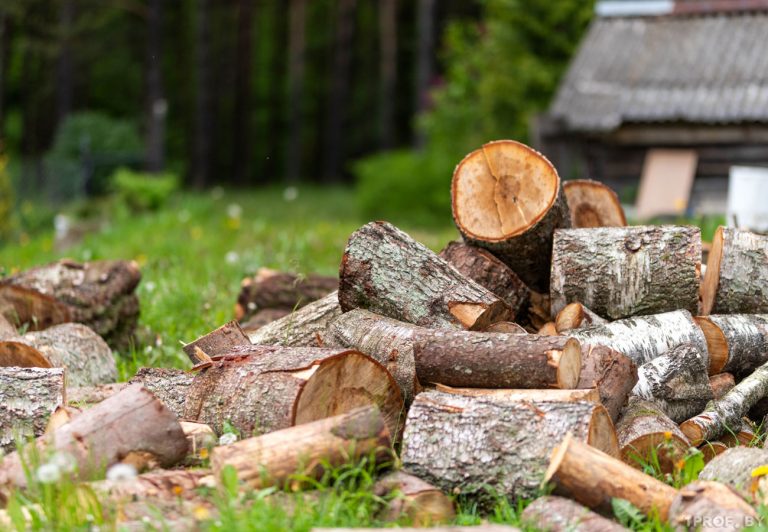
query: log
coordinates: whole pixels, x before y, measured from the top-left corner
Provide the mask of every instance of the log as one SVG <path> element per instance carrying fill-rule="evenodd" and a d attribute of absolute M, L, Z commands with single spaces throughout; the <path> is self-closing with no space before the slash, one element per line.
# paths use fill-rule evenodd
<path fill-rule="evenodd" d="M 720 482 L 736 490 L 745 498 L 759 504 L 761 501 L 754 489 L 752 471 L 768 463 L 768 450 L 752 447 L 740 446 L 727 449 L 707 463 L 699 475 L 699 480 Z"/>
<path fill-rule="evenodd" d="M 68 405 L 80 408 L 88 408 L 104 400 L 121 391 L 129 385 L 124 382 L 119 383 L 111 383 L 99 385 L 67 388 L 67 395 Z"/>
<path fill-rule="evenodd" d="M 611 188 L 602 183 L 591 180 L 568 180 L 563 183 L 563 189 L 569 208 L 571 219 L 571 226 L 575 228 L 618 227 L 627 225 L 625 214 L 617 195 Z"/>
<path fill-rule="evenodd" d="M 619 320 L 602 325 L 569 332 L 568 336 L 578 339 L 584 345 L 603 345 L 624 354 L 639 366 L 663 354 L 672 348 L 682 344 L 692 344 L 698 347 L 708 363 L 707 347 L 704 335 L 687 310 L 676 311 L 648 316 L 641 316 Z"/>
<path fill-rule="evenodd" d="M 601 403 L 605 406 L 614 424 L 618 419 L 619 415 L 638 379 L 638 370 L 634 362 L 624 355 L 607 347 L 599 345 L 582 346 L 582 360 L 581 371 L 577 387 L 581 389 L 597 389 Z"/>
<path fill-rule="evenodd" d="M 616 427 L 617 434 L 622 460 L 635 468 L 642 469 L 644 463 L 651 463 L 654 457 L 658 460 L 661 471 L 665 473 L 671 473 L 679 460 L 684 457 L 689 447 L 687 439 L 675 422 L 671 420 L 657 404 L 637 398 L 632 398 L 629 403 Z"/>
<path fill-rule="evenodd" d="M 537 334 L 543 336 L 558 336 L 559 334 L 557 330 L 554 322 L 547 322 L 538 330 Z"/>
<path fill-rule="evenodd" d="M 473 280 L 503 300 L 511 310 L 509 319 L 513 320 L 520 315 L 527 306 L 530 295 L 530 290 L 517 275 L 514 271 L 487 250 L 457 241 L 452 241 L 438 254 L 440 256 L 465 276 Z"/>
<path fill-rule="evenodd" d="M 45 431 L 49 417 L 59 405 L 65 404 L 66 399 L 64 370 L 60 368 L 36 368 L 0 367 L 0 451 L 10 452 L 14 447 L 18 437 L 23 439 L 42 435 Z"/>
<path fill-rule="evenodd" d="M 469 244 L 488 249 L 516 272 L 531 289 L 543 291 L 548 287 L 553 234 L 556 228 L 570 227 L 570 216 L 557 171 L 543 155 L 523 144 L 508 139 L 489 143 L 467 155 L 454 170 L 451 190 L 453 218 L 460 233 Z"/>
<path fill-rule="evenodd" d="M 430 250 L 387 222 L 371 222 L 353 233 L 349 238 L 340 267 L 339 302 L 344 312 L 357 308 L 363 308 L 388 317 L 422 326 L 435 328 L 483 330 L 496 321 L 504 321 L 510 318 L 510 309 L 500 298 L 462 274 Z"/>
<path fill-rule="evenodd" d="M 557 332 L 561 334 L 568 331 L 585 328 L 596 325 L 602 325 L 608 322 L 580 303 L 575 302 L 567 305 L 556 314 L 555 324 Z"/>
<path fill-rule="evenodd" d="M 682 487 L 670 506 L 669 513 L 669 521 L 676 526 L 685 530 L 696 530 L 702 532 L 711 532 L 727 530 L 737 531 L 758 524 L 758 514 L 735 490 L 723 484 L 709 481 L 697 481 Z"/>
<path fill-rule="evenodd" d="M 417 377 L 421 383 L 438 383 L 460 387 L 503 388 L 574 388 L 579 380 L 581 364 L 581 349 L 578 341 L 562 337 L 459 331 L 436 331 L 415 338 L 413 348 Z"/>
<path fill-rule="evenodd" d="M 274 485 L 281 486 L 292 477 L 320 478 L 326 465 L 337 466 L 374 453 L 378 461 L 391 459 L 392 455 L 390 434 L 383 416 L 374 405 L 369 406 L 350 410 L 340 415 L 323 418 L 234 443 L 214 448 L 211 454 L 211 464 L 215 479 L 220 479 L 222 469 L 228 465 L 236 469 L 238 479 L 256 489 Z"/>
<path fill-rule="evenodd" d="M 753 314 L 768 313 L 768 258 L 765 252 L 768 247 L 768 236 L 761 235 L 734 228 L 719 227 L 714 236 L 706 268 L 707 274 L 701 286 L 702 314 Z"/>
<path fill-rule="evenodd" d="M 528 320 L 533 331 L 536 331 L 550 321 L 551 305 L 550 307 L 549 293 L 545 294 L 533 291 L 532 290 L 530 298 L 530 304 L 528 314 Z"/>
<path fill-rule="evenodd" d="M 90 479 L 108 467 L 120 461 L 133 464 L 139 469 L 146 466 L 169 467 L 183 459 L 187 451 L 187 442 L 181 427 L 173 414 L 149 392 L 139 385 L 132 385 L 83 413 L 53 432 L 38 438 L 36 445 L 40 453 L 53 450 L 71 455 L 77 464 L 76 478 L 80 480 Z M 19 454 L 15 452 L 5 457 L 0 464 L 0 500 L 8 487 L 26 488 L 27 480 Z"/>
<path fill-rule="evenodd" d="M 488 488 L 511 500 L 533 496 L 537 493 L 547 465 L 550 452 L 565 432 L 573 432 L 580 440 L 618 456 L 618 447 L 613 425 L 603 406 L 585 402 L 523 402 L 485 397 L 469 397 L 438 392 L 424 392 L 417 396 L 408 413 L 401 457 L 404 469 L 447 492 L 470 496 L 484 504 L 489 496 Z"/>
<path fill-rule="evenodd" d="M 707 368 L 699 348 L 690 344 L 682 344 L 671 349 L 664 354 L 638 367 L 638 381 L 631 393 L 645 400 L 657 402 L 663 412 L 676 423 L 680 423 L 702 412 L 709 401 L 713 399 Z"/>
<path fill-rule="evenodd" d="M 703 442 L 698 448 L 702 453 L 705 464 L 708 463 L 716 457 L 721 454 L 728 450 L 729 447 L 723 443 L 719 441 L 713 441 L 709 442 Z"/>
<path fill-rule="evenodd" d="M 261 328 L 279 319 L 291 314 L 292 310 L 288 309 L 264 309 L 259 311 L 258 311 L 249 318 L 241 323 L 241 328 L 247 335 L 255 332 Z"/>
<path fill-rule="evenodd" d="M 16 328 L 25 324 L 30 330 L 41 330 L 54 325 L 70 322 L 73 320 L 71 307 L 48 295 L 43 294 L 38 291 L 5 283 L 0 283 L 0 314 Z"/>
<path fill-rule="evenodd" d="M 196 500 L 200 499 L 198 489 L 202 487 L 214 487 L 215 483 L 209 469 L 185 470 L 173 469 L 175 470 L 156 470 L 141 474 L 131 479 L 111 480 L 102 480 L 89 483 L 88 485 L 102 500 L 107 499 L 119 504 L 139 500 L 155 500 L 159 499 L 172 500 L 184 499 L 189 500 Z"/>
<path fill-rule="evenodd" d="M 286 316 L 268 324 L 248 335 L 251 342 L 258 345 L 280 345 L 288 347 L 314 347 L 331 346 L 324 337 L 327 324 L 334 318 L 341 314 L 337 292 L 334 292 Z"/>
<path fill-rule="evenodd" d="M 606 518 L 571 500 L 556 496 L 544 496 L 538 498 L 528 505 L 520 516 L 522 521 L 537 530 L 545 530 L 549 532 L 620 532 L 628 530 L 617 523 Z"/>
<path fill-rule="evenodd" d="M 142 385 L 167 407 L 177 418 L 183 418 L 185 402 L 190 387 L 195 377 L 194 373 L 186 372 L 182 370 L 169 368 L 144 368 L 139 369 L 129 383 Z"/>
<path fill-rule="evenodd" d="M 735 386 L 735 379 L 733 375 L 729 373 L 721 373 L 710 377 L 710 388 L 713 395 L 713 399 L 719 399 L 722 397 Z"/>
<path fill-rule="evenodd" d="M 213 356 L 224 355 L 235 349 L 251 345 L 251 342 L 240 326 L 237 321 L 231 321 L 190 343 L 186 344 L 183 349 L 187 355 L 194 364 L 199 364 L 207 361 Z"/>
<path fill-rule="evenodd" d="M 225 421 L 231 423 L 243 437 L 262 434 L 346 412 L 358 407 L 374 404 L 379 407 L 393 437 L 398 437 L 404 401 L 392 376 L 380 363 L 357 351 L 349 349 L 265 346 L 252 346 L 249 350 L 227 357 L 214 357 L 210 366 L 199 371 L 188 389 L 182 419 L 208 424 L 220 435 Z"/>
<path fill-rule="evenodd" d="M 291 273 L 277 271 L 261 267 L 254 276 L 243 279 L 235 308 L 235 319 L 241 322 L 246 321 L 258 311 L 266 309 L 274 309 L 295 310 L 323 297 L 338 289 L 338 278 L 313 274 L 304 276 Z"/>
<path fill-rule="evenodd" d="M 373 493 L 378 496 L 383 497 L 393 496 L 379 518 L 385 521 L 397 521 L 405 516 L 408 522 L 418 527 L 427 527 L 452 521 L 455 517 L 455 513 L 453 501 L 437 488 L 419 478 L 401 471 L 396 471 L 386 475 L 378 480 L 373 487 Z"/>
<path fill-rule="evenodd" d="M 53 410 L 48 419 L 44 433 L 49 433 L 53 432 L 62 426 L 68 423 L 83 411 L 75 407 L 60 405 Z"/>
<path fill-rule="evenodd" d="M 218 443 L 218 439 L 212 428 L 207 425 L 199 423 L 180 421 L 181 426 L 188 443 L 188 449 L 189 457 L 196 459 L 200 454 L 200 450 L 213 448 Z"/>
<path fill-rule="evenodd" d="M 590 389 L 494 389 L 472 388 L 460 388 L 452 387 L 437 383 L 434 389 L 440 392 L 473 397 L 491 397 L 495 399 L 503 399 L 513 401 L 544 402 L 587 402 L 597 404 L 601 404 L 600 396 L 598 390 L 594 388 Z"/>
<path fill-rule="evenodd" d="M 727 430 L 740 427 L 742 417 L 761 399 L 768 396 L 768 363 L 757 368 L 754 372 L 739 383 L 720 399 L 709 403 L 702 413 L 682 423 L 681 428 L 694 446 L 705 440 L 713 440 L 724 434 Z"/>
<path fill-rule="evenodd" d="M 4 340 L 16 338 L 19 336 L 17 332 L 16 327 L 9 322 L 1 313 L 0 316 L 0 340 Z"/>
<path fill-rule="evenodd" d="M 747 314 L 734 314 L 732 315 L 716 315 L 704 316 L 695 318 L 705 336 L 710 356 L 710 374 L 725 372 L 733 373 L 735 377 L 742 377 L 747 375 L 756 368 L 768 361 L 768 314 L 763 315 Z"/>
<path fill-rule="evenodd" d="M 626 499 L 647 515 L 657 512 L 662 522 L 667 520 L 670 505 L 678 492 L 674 488 L 583 442 L 568 433 L 565 438 L 552 452 L 549 466 L 544 476 L 545 482 L 552 482 L 555 487 L 554 493 L 571 498 L 598 512 L 612 514 L 611 502 L 613 498 Z"/>
<path fill-rule="evenodd" d="M 528 334 L 528 332 L 520 325 L 516 323 L 507 321 L 501 321 L 490 325 L 485 331 L 486 332 L 508 333 L 511 334 Z"/>
<path fill-rule="evenodd" d="M 551 311 L 553 316 L 571 302 L 581 302 L 600 316 L 614 320 L 633 316 L 655 314 L 684 309 L 698 314 L 700 275 L 701 247 L 700 229 L 696 227 L 668 226 L 633 226 L 584 229 L 563 229 L 555 231 L 552 254 L 552 271 L 550 287 Z"/>
<path fill-rule="evenodd" d="M 754 428 L 745 417 L 743 418 L 740 424 L 732 430 L 728 430 L 719 440 L 729 448 L 733 447 L 744 446 L 753 446 L 758 441 Z"/>

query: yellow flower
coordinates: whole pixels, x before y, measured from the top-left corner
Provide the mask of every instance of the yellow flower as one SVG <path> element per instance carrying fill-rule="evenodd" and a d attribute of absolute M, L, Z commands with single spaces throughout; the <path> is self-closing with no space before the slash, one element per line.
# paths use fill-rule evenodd
<path fill-rule="evenodd" d="M 679 459 L 675 464 L 675 469 L 679 471 L 681 471 L 684 467 L 686 462 L 685 459 Z"/>
<path fill-rule="evenodd" d="M 208 448 L 203 448 L 200 450 L 199 457 L 202 459 L 207 459 L 209 455 L 209 453 Z"/>
<path fill-rule="evenodd" d="M 672 435 L 671 431 L 665 431 L 664 433 L 664 437 L 665 441 L 668 441 L 672 439 Z"/>
<path fill-rule="evenodd" d="M 763 476 L 768 475 L 768 464 L 764 464 L 756 468 L 751 471 L 751 477 L 759 477 Z"/>
<path fill-rule="evenodd" d="M 196 506 L 193 510 L 193 517 L 197 520 L 207 520 L 210 516 L 210 511 L 204 506 Z"/>
<path fill-rule="evenodd" d="M 173 485 L 172 492 L 175 494 L 173 495 L 179 496 L 183 493 L 183 489 L 181 486 L 177 485 L 175 485 L 174 487 Z"/>

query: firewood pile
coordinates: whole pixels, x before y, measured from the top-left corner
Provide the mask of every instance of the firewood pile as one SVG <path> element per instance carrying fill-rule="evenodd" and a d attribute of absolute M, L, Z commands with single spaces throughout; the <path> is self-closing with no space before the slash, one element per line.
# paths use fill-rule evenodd
<path fill-rule="evenodd" d="M 500 496 L 512 500 L 538 498 L 522 514 L 533 526 L 554 530 L 622 530 L 612 519 L 612 500 L 625 498 L 642 512 L 684 529 L 735 530 L 757 521 L 756 505 L 768 503 L 768 478 L 756 468 L 768 461 L 768 451 L 756 447 L 756 428 L 768 412 L 768 237 L 732 228 L 718 228 L 704 267 L 700 229 L 688 226 L 629 226 L 614 191 L 595 181 L 562 182 L 555 169 L 541 154 L 515 141 L 496 141 L 469 154 L 456 166 L 451 189 L 453 216 L 461 237 L 437 254 L 388 222 L 369 222 L 349 236 L 336 279 L 263 270 L 243 282 L 232 321 L 184 346 L 193 369 L 144 368 L 128 383 L 114 383 L 117 371 L 105 340 L 119 338 L 136 323 L 138 270 L 131 264 L 58 264 L 24 272 L 0 284 L 0 312 L 11 321 L 0 324 L 0 445 L 9 453 L 0 464 L 0 503 L 12 488 L 24 489 L 28 481 L 13 445 L 14 430 L 36 437 L 36 447 L 72 457 L 78 478 L 89 481 L 100 467 L 127 464 L 144 473 L 123 481 L 94 481 L 94 490 L 106 498 L 132 501 L 125 518 L 138 520 L 149 504 L 168 509 L 166 515 L 185 523 L 198 486 L 216 486 L 225 467 L 233 467 L 244 487 L 307 486 L 295 478 L 320 478 L 325 468 L 367 455 L 394 464 L 377 489 L 402 493 L 383 513 L 391 520 L 406 512 L 417 526 L 450 521 L 454 514 L 453 497 L 461 495 L 485 508 Z M 662 473 L 677 472 L 696 447 L 709 462 L 699 480 L 677 489 L 643 472 L 643 463 L 656 462 Z M 15 327 L 22 322 L 36 325 L 22 336 Z"/>

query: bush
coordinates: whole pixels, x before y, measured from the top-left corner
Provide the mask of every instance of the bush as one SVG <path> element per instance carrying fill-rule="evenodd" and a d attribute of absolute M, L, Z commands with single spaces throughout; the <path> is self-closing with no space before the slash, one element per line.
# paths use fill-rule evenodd
<path fill-rule="evenodd" d="M 167 173 L 159 174 L 153 174 L 137 172 L 124 168 L 119 168 L 112 177 L 112 188 L 119 200 L 133 211 L 156 210 L 163 206 L 168 199 L 179 188 L 179 180 L 176 175 Z"/>

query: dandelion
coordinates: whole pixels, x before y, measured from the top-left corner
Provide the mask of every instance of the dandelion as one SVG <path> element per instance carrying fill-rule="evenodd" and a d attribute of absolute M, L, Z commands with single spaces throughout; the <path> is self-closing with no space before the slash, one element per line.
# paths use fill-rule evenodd
<path fill-rule="evenodd" d="M 765 464 L 755 468 L 751 471 L 751 477 L 760 477 L 768 474 L 768 464 Z"/>
<path fill-rule="evenodd" d="M 200 240 L 203 236 L 203 231 L 202 227 L 198 226 L 195 226 L 191 228 L 190 233 L 190 237 L 194 240 Z"/>
<path fill-rule="evenodd" d="M 146 524 L 149 524 L 151 522 L 151 518 L 150 520 L 149 516 L 143 516 L 142 518 L 142 522 Z"/>
<path fill-rule="evenodd" d="M 242 214 L 242 207 L 236 203 L 232 203 L 227 206 L 227 216 L 230 218 L 240 218 Z"/>
<path fill-rule="evenodd" d="M 153 281 L 149 281 L 144 284 L 144 286 L 145 290 L 150 293 L 154 291 L 156 288 L 156 283 L 152 282 Z"/>
<path fill-rule="evenodd" d="M 209 454 L 209 452 L 207 448 L 202 448 L 199 453 L 199 457 L 204 460 L 208 458 Z"/>
<path fill-rule="evenodd" d="M 686 463 L 686 459 L 682 458 L 675 463 L 675 469 L 678 471 L 682 471 Z"/>
<path fill-rule="evenodd" d="M 670 441 L 672 438 L 672 432 L 670 431 L 665 431 L 664 434 L 664 438 L 666 441 Z"/>
<path fill-rule="evenodd" d="M 72 455 L 68 453 L 64 452 L 56 452 L 51 458 L 50 462 L 58 467 L 61 471 L 65 473 L 69 473 L 73 472 L 76 466 L 76 461 Z"/>
<path fill-rule="evenodd" d="M 124 463 L 118 463 L 110 467 L 108 471 L 107 470 L 106 478 L 111 481 L 119 482 L 129 480 L 135 478 L 137 474 L 136 468 L 132 465 Z"/>
<path fill-rule="evenodd" d="M 183 492 L 183 488 L 182 487 L 178 485 L 174 485 L 172 489 L 173 494 L 180 497 Z"/>
<path fill-rule="evenodd" d="M 225 261 L 229 264 L 236 264 L 240 259 L 240 257 L 238 253 L 234 251 L 229 251 L 225 256 Z"/>
<path fill-rule="evenodd" d="M 297 187 L 293 186 L 288 186 L 290 187 L 285 188 L 283 192 L 283 197 L 286 202 L 291 202 L 297 199 L 299 195 L 299 191 Z"/>
<path fill-rule="evenodd" d="M 204 506 L 196 506 L 193 511 L 193 516 L 197 521 L 207 520 L 210 516 L 210 511 Z"/>
<path fill-rule="evenodd" d="M 232 444 L 236 442 L 238 438 L 237 437 L 234 433 L 224 433 L 219 439 L 219 444 L 222 445 L 228 445 Z"/>
<path fill-rule="evenodd" d="M 51 484 L 56 482 L 60 480 L 61 476 L 61 471 L 58 465 L 51 463 L 47 463 L 40 466 L 37 470 L 36 474 L 38 481 L 44 484 Z"/>

